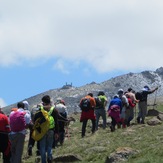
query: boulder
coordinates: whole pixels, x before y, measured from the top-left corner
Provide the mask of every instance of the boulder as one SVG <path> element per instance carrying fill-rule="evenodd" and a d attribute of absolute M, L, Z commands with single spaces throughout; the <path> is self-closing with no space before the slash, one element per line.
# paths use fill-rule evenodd
<path fill-rule="evenodd" d="M 133 149 L 129 147 L 121 147 L 117 149 L 116 150 L 116 151 L 110 154 L 111 155 L 107 157 L 105 163 L 116 163 L 124 161 L 127 161 L 128 157 L 134 155 L 138 153 L 139 151 Z"/>
<path fill-rule="evenodd" d="M 147 124 L 151 126 L 154 126 L 162 123 L 157 117 L 153 117 L 153 118 L 147 121 Z"/>

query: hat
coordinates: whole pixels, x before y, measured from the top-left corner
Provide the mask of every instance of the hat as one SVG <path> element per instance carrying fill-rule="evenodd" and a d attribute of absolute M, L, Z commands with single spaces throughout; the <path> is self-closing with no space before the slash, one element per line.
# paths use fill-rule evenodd
<path fill-rule="evenodd" d="M 147 91 L 151 90 L 150 89 L 147 85 L 143 87 L 145 88 L 144 89 Z"/>
<path fill-rule="evenodd" d="M 65 101 L 61 98 L 57 98 L 56 102 L 57 100 L 57 103 L 61 103 L 65 105 Z"/>
<path fill-rule="evenodd" d="M 115 94 L 113 98 L 118 98 L 120 96 L 117 94 Z"/>
<path fill-rule="evenodd" d="M 123 94 L 123 89 L 119 89 L 118 92 L 118 94 Z"/>
<path fill-rule="evenodd" d="M 24 105 L 24 109 L 27 110 L 29 110 L 29 105 L 28 101 L 24 100 L 26 101 L 23 101 Z"/>

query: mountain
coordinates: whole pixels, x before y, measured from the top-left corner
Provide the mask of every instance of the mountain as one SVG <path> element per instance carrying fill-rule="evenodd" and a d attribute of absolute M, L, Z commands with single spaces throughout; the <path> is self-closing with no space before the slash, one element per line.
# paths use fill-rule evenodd
<path fill-rule="evenodd" d="M 113 95 L 117 93 L 118 89 L 122 88 L 125 92 L 129 87 L 133 88 L 133 90 L 138 91 L 142 89 L 145 85 L 147 85 L 151 88 L 153 88 L 157 86 L 160 86 L 157 92 L 150 95 L 149 96 L 149 102 L 155 101 L 154 100 L 154 99 L 157 95 L 157 102 L 162 103 L 163 103 L 163 67 L 159 67 L 161 68 L 156 69 L 156 71 L 143 71 L 139 73 L 130 73 L 118 76 L 110 79 L 101 83 L 92 82 L 81 87 L 75 87 L 71 85 L 67 84 L 65 85 L 61 88 L 56 89 L 52 89 L 34 96 L 21 100 L 27 100 L 29 103 L 31 108 L 40 103 L 41 102 L 41 98 L 45 95 L 50 95 L 50 96 L 54 102 L 59 97 L 61 97 L 65 102 L 67 107 L 70 114 L 74 112 L 80 112 L 80 108 L 78 106 L 80 99 L 88 93 L 91 92 L 96 96 L 99 91 L 104 91 L 109 100 L 110 99 L 114 96 Z M 17 103 L 10 105 L 3 108 L 3 111 L 8 115 L 12 107 L 15 107 Z"/>

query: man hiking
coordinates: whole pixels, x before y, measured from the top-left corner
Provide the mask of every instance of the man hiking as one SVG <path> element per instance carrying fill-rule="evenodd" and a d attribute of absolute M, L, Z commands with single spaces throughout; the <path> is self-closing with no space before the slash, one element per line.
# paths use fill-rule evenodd
<path fill-rule="evenodd" d="M 142 94 L 141 92 L 142 96 L 139 100 L 138 107 L 139 110 L 137 119 L 137 123 L 139 123 L 144 124 L 145 122 L 145 117 L 147 113 L 147 102 L 148 94 L 150 94 L 154 92 L 159 88 L 157 87 L 153 89 L 151 89 L 147 86 L 144 86 L 143 90 L 142 88 Z"/>
<path fill-rule="evenodd" d="M 96 132 L 95 131 L 95 125 L 96 119 L 94 111 L 94 109 L 96 105 L 95 98 L 94 100 L 93 95 L 92 93 L 88 93 L 88 95 L 87 95 L 83 98 L 81 100 L 79 105 L 82 111 L 81 113 L 80 122 L 82 122 L 82 139 L 85 136 L 86 128 L 88 120 L 90 119 L 92 123 L 92 133 Z"/>
<path fill-rule="evenodd" d="M 0 110 L 0 152 L 2 152 L 3 156 L 3 162 L 6 163 L 10 163 L 11 154 L 10 147 L 10 143 L 9 139 L 8 134 L 10 131 L 9 121 L 7 116 Z"/>

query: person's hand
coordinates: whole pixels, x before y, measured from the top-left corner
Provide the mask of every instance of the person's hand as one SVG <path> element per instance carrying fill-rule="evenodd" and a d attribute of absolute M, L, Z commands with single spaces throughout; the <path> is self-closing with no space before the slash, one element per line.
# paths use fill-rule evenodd
<path fill-rule="evenodd" d="M 55 140 L 58 140 L 59 136 L 56 132 L 55 135 Z"/>
<path fill-rule="evenodd" d="M 157 87 L 154 89 L 157 90 L 159 88 Z"/>

